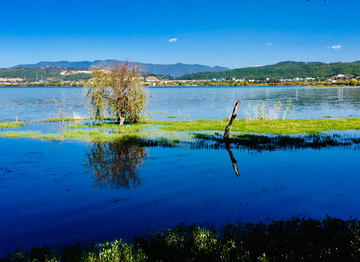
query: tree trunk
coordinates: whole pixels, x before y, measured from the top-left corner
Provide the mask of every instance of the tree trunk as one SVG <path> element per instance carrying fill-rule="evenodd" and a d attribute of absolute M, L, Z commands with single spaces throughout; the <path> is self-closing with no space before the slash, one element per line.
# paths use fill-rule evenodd
<path fill-rule="evenodd" d="M 118 117 L 119 122 L 119 126 L 123 126 L 123 125 L 125 121 L 125 117 L 122 117 L 120 114 Z"/>
<path fill-rule="evenodd" d="M 235 105 L 230 119 L 229 123 L 226 127 L 223 138 L 224 140 L 228 139 L 230 134 L 233 122 L 235 119 L 237 115 L 237 111 L 239 106 L 240 106 L 240 100 L 238 100 Z"/>

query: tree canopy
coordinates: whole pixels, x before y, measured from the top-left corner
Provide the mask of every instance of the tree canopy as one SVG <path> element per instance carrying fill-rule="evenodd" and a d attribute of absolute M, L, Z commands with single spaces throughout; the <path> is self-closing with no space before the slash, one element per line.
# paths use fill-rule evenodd
<path fill-rule="evenodd" d="M 119 121 L 119 125 L 123 125 L 126 118 L 131 123 L 138 121 L 141 115 L 146 110 L 147 95 L 138 78 L 138 72 L 136 67 L 129 68 L 129 62 L 124 62 L 126 63 L 113 65 L 106 69 L 95 67 L 92 69 L 93 75 L 85 87 L 85 98 L 87 99 L 90 116 L 99 121 L 104 117 L 111 116 L 116 116 Z"/>

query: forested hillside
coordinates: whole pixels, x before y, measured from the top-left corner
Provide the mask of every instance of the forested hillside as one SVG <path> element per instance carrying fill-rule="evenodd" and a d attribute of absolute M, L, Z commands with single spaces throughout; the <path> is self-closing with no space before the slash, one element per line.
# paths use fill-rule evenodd
<path fill-rule="evenodd" d="M 314 77 L 325 78 L 340 74 L 346 74 L 354 76 L 360 76 L 360 61 L 348 63 L 340 63 L 342 62 L 328 64 L 319 62 L 309 62 L 311 63 L 286 61 L 287 62 L 281 62 L 277 64 L 264 66 L 244 68 L 218 72 L 205 72 L 193 74 L 188 74 L 178 78 L 179 79 L 187 80 L 215 79 L 227 78 L 248 79 L 253 79 L 258 80 L 266 78 L 285 79 L 292 79 L 297 77 L 301 78 L 308 77 Z"/>

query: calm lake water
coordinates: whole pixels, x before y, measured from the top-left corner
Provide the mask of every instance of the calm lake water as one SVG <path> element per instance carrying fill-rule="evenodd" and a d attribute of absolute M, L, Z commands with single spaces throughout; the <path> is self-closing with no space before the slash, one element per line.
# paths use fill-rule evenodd
<path fill-rule="evenodd" d="M 227 118 L 227 108 L 231 113 L 237 99 L 242 102 L 238 112 L 238 118 L 253 117 L 259 112 L 259 107 L 264 104 L 263 112 L 270 116 L 274 113 L 274 104 L 281 100 L 282 106 L 279 113 L 279 117 L 283 117 L 286 106 L 290 105 L 286 117 L 294 119 L 321 118 L 325 116 L 340 117 L 360 117 L 360 88 L 356 87 L 329 88 L 289 87 L 187 87 L 179 88 L 159 87 L 148 87 L 149 99 L 148 110 L 153 119 L 165 119 L 169 116 L 180 116 L 180 120 L 191 119 L 204 119 Z M 15 88 L 8 88 L 0 87 L 0 119 L 14 119 L 17 115 L 19 119 L 29 118 L 34 119 L 40 119 L 58 116 L 58 108 L 72 116 L 72 111 L 83 116 L 87 116 L 82 88 L 25 88 L 21 87 Z"/>
<path fill-rule="evenodd" d="M 329 133 L 331 138 L 354 138 L 355 144 L 338 144 L 330 142 L 317 146 L 311 138 L 308 143 L 294 146 L 282 146 L 275 144 L 271 147 L 257 147 L 235 146 L 231 149 L 241 175 L 235 174 L 228 151 L 224 149 L 207 149 L 201 146 L 197 149 L 127 146 L 115 143 L 101 144 L 72 141 L 44 141 L 21 138 L 16 139 L 0 138 L 0 230 L 0 258 L 17 246 L 28 249 L 31 245 L 56 245 L 121 238 L 130 242 L 135 234 L 142 235 L 151 229 L 162 230 L 173 227 L 181 222 L 210 222 L 217 226 L 227 222 L 268 222 L 272 220 L 297 216 L 321 219 L 327 215 L 344 219 L 360 218 L 358 185 L 360 181 L 360 169 L 359 132 L 334 132 Z M 297 108 L 294 116 L 289 112 L 288 117 L 300 118 L 323 117 L 322 104 L 326 105 L 324 114 L 334 117 L 359 116 L 360 88 L 311 89 L 307 88 L 164 88 L 150 88 L 149 111 L 154 118 L 164 119 L 170 115 L 177 115 L 180 107 L 180 118 L 224 118 L 237 99 L 241 100 L 244 107 L 249 102 L 253 105 L 264 102 L 266 107 L 273 107 L 274 102 L 290 99 Z M 45 118 L 57 113 L 55 109 L 72 107 L 77 114 L 86 114 L 81 88 L 0 88 L 0 119 L 13 119 L 15 114 L 20 118 Z M 30 125 L 17 131 L 32 129 Z M 50 99 L 59 100 L 57 105 Z"/>

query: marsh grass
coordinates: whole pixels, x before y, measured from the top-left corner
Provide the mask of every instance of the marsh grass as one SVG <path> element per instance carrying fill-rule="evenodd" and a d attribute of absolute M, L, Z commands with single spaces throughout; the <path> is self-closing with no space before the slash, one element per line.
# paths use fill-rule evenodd
<path fill-rule="evenodd" d="M 249 133 L 294 134 L 313 134 L 333 130 L 360 130 L 360 118 L 346 118 L 344 119 L 299 119 L 295 120 L 289 119 L 281 120 L 283 119 L 267 120 L 253 120 L 243 119 L 235 120 L 232 127 L 232 131 L 237 132 Z M 149 121 L 150 124 L 157 125 L 159 129 L 169 131 L 207 131 L 211 130 L 216 131 L 224 131 L 229 120 L 207 120 L 185 121 Z"/>
<path fill-rule="evenodd" d="M 32 120 L 32 122 L 52 122 L 50 123 L 55 122 L 70 122 L 75 120 L 71 117 L 54 117 L 52 118 L 43 119 L 37 120 Z"/>
<path fill-rule="evenodd" d="M 34 139 L 55 140 L 61 140 L 61 135 L 59 134 L 43 134 L 38 131 L 24 131 L 20 132 L 10 131 L 6 131 L 8 132 L 4 132 L 0 133 L 0 137 L 17 138 L 22 138 L 22 137 Z"/>
<path fill-rule="evenodd" d="M 84 130 L 71 130 L 67 131 L 57 134 L 43 134 L 38 131 L 29 131 L 19 132 L 9 131 L 0 133 L 0 137 L 17 138 L 26 138 L 44 140 L 48 140 L 61 141 L 70 139 L 83 141 L 88 142 L 107 143 L 109 142 L 134 143 L 141 146 L 150 146 L 173 147 L 179 145 L 180 141 L 180 138 L 185 138 L 185 135 L 181 136 L 176 135 L 173 133 L 162 132 L 154 133 L 149 131 L 145 132 L 128 133 L 124 132 L 117 132 L 111 133 L 100 130 L 95 129 L 90 131 Z M 189 134 L 187 137 L 191 137 Z"/>
<path fill-rule="evenodd" d="M 283 112 L 283 115 L 280 119 L 280 113 L 283 106 L 283 103 L 280 101 L 274 103 L 273 108 L 266 108 L 264 103 L 262 100 L 260 104 L 256 104 L 252 106 L 250 102 L 248 102 L 248 109 L 244 109 L 244 119 L 251 120 L 270 120 L 281 119 L 285 120 L 287 113 L 289 110 L 292 101 L 293 100 L 290 99 L 286 100 L 286 104 L 285 108 Z M 250 113 L 253 112 L 253 114 Z"/>
<path fill-rule="evenodd" d="M 90 261 L 94 262 L 117 261 L 257 261 L 358 261 L 360 254 L 360 225 L 358 220 L 354 219 L 345 221 L 337 218 L 326 217 L 322 220 L 299 218 L 274 221 L 268 224 L 260 223 L 246 223 L 226 224 L 218 229 L 208 223 L 186 225 L 182 222 L 174 228 L 163 231 L 153 231 L 144 236 L 135 236 L 134 244 L 127 244 L 120 240 L 115 240 L 111 242 L 97 243 L 91 242 L 86 245 L 78 244 L 52 248 L 47 246 L 39 247 L 34 247 L 29 251 L 23 251 L 19 249 L 3 258 L 0 262 L 51 261 L 58 261 L 81 262 Z"/>
<path fill-rule="evenodd" d="M 6 122 L 4 123 L 0 123 L 0 129 L 11 128 L 15 128 L 20 127 L 25 125 L 25 123 L 23 122 Z"/>
<path fill-rule="evenodd" d="M 63 117 L 55 117 L 43 119 L 32 120 L 31 122 L 63 122 L 61 121 L 68 122 L 72 122 L 70 121 L 76 122 L 81 121 L 79 122 L 86 120 L 95 120 L 94 118 L 90 117 L 85 117 L 80 120 L 75 120 L 71 117 L 65 116 L 61 116 Z M 118 119 L 115 117 L 103 117 L 102 116 L 101 121 L 114 121 Z"/>
<path fill-rule="evenodd" d="M 113 130 L 129 132 L 135 132 L 143 130 L 148 128 L 151 126 L 148 124 L 140 124 L 142 123 L 136 124 L 131 124 L 133 125 L 127 124 L 122 125 L 124 126 L 119 126 L 119 125 L 113 122 L 102 122 L 100 123 L 79 123 L 71 125 L 67 125 L 65 128 L 69 129 L 92 128 L 96 128 L 108 130 Z"/>
<path fill-rule="evenodd" d="M 197 132 L 223 132 L 229 120 L 226 119 L 222 120 L 170 121 L 145 121 L 141 124 L 125 125 L 121 127 L 115 123 L 108 122 L 96 124 L 89 123 L 68 125 L 61 125 L 57 134 L 43 134 L 39 132 L 31 131 L 16 132 L 14 131 L 0 132 L 0 136 L 5 137 L 25 137 L 35 139 L 57 140 L 72 139 L 82 140 L 90 142 L 108 142 L 121 140 L 131 137 L 137 137 L 143 140 L 162 140 L 172 144 L 178 144 L 192 137 L 192 133 Z M 360 118 L 349 118 L 345 119 L 335 119 L 283 120 L 249 120 L 245 119 L 235 120 L 232 128 L 233 134 L 240 133 L 288 135 L 293 134 L 318 134 L 322 132 L 333 130 L 360 130 Z M 23 124 L 18 122 L 18 124 L 12 122 L 10 123 L 0 123 L 0 128 L 7 127 L 22 126 Z"/>

